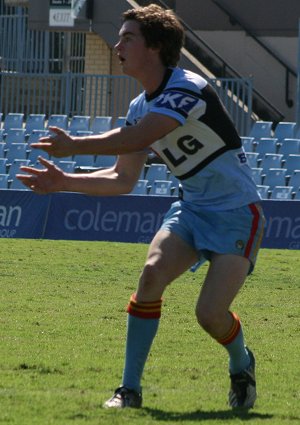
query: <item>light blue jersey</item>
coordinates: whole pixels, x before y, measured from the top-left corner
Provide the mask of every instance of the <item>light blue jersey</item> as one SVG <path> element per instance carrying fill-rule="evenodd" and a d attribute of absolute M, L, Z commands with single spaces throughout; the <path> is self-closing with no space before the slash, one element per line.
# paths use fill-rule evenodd
<path fill-rule="evenodd" d="M 150 148 L 165 162 L 172 173 L 181 181 L 184 201 L 190 203 L 213 210 L 225 210 L 237 208 L 260 200 L 255 184 L 252 179 L 249 166 L 239 137 L 230 117 L 221 102 L 214 89 L 201 76 L 180 68 L 174 68 L 167 71 L 164 81 L 155 93 L 149 96 L 144 92 L 131 102 L 127 117 L 127 125 L 135 125 L 148 111 L 169 116 L 177 120 L 181 125 L 166 136 L 152 144 Z"/>

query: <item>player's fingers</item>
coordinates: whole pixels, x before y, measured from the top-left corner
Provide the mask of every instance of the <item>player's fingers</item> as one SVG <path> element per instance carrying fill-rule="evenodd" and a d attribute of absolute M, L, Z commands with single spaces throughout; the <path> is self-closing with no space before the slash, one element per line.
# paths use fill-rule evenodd
<path fill-rule="evenodd" d="M 43 142 L 41 138 L 40 141 L 35 143 L 33 143 L 29 146 L 35 149 L 41 149 L 47 151 L 47 149 L 51 148 L 52 147 L 52 143 L 48 143 L 49 139 L 44 138 L 44 140 Z"/>
<path fill-rule="evenodd" d="M 51 127 L 50 125 L 49 130 L 57 135 L 61 135 L 64 134 L 64 135 L 66 134 L 64 130 L 58 127 L 52 126 Z"/>

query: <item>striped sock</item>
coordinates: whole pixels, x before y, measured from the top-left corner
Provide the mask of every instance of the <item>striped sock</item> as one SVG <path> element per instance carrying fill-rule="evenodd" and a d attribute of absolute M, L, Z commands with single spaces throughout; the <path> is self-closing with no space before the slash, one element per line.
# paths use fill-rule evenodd
<path fill-rule="evenodd" d="M 157 332 L 161 311 L 162 299 L 154 302 L 137 302 L 135 294 L 133 294 L 127 309 L 128 315 L 126 348 L 125 365 L 123 375 L 123 380 L 122 385 L 140 392 L 141 388 L 140 383 L 144 367 L 154 338 Z"/>
<path fill-rule="evenodd" d="M 217 340 L 228 351 L 229 355 L 229 369 L 231 374 L 236 374 L 240 372 L 249 366 L 250 362 L 250 358 L 247 350 L 245 346 L 243 332 L 240 320 L 237 314 L 232 312 L 228 312 L 232 315 L 233 321 L 232 326 L 228 333 L 223 337 Z"/>

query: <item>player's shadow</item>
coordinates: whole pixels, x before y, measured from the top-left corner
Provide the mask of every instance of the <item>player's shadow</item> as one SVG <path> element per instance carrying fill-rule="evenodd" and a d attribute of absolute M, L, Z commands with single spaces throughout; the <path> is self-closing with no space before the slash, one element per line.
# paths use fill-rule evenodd
<path fill-rule="evenodd" d="M 171 422 L 186 421 L 193 421 L 197 420 L 201 421 L 210 420 L 227 420 L 240 419 L 244 421 L 256 419 L 264 420 L 273 418 L 273 414 L 263 414 L 248 410 L 243 409 L 229 410 L 210 411 L 196 410 L 191 412 L 187 412 L 165 411 L 158 409 L 152 409 L 146 407 L 142 409 L 147 412 L 151 416 L 155 419 L 159 421 L 167 421 Z"/>

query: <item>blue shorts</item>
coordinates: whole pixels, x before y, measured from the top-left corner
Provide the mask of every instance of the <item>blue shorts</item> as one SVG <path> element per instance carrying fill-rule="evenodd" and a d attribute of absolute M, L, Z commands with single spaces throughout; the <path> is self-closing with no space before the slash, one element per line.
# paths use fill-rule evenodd
<path fill-rule="evenodd" d="M 195 205 L 188 204 L 183 201 L 178 201 L 173 203 L 170 209 L 166 214 L 162 224 L 161 229 L 169 231 L 178 235 L 194 249 L 198 252 L 199 260 L 191 270 L 194 271 L 207 260 L 210 260 L 212 253 L 225 254 L 233 254 L 245 257 L 250 260 L 250 265 L 249 274 L 253 271 L 257 255 L 262 239 L 265 221 L 261 207 L 259 203 L 252 204 L 231 210 L 221 211 L 209 211 Z"/>

